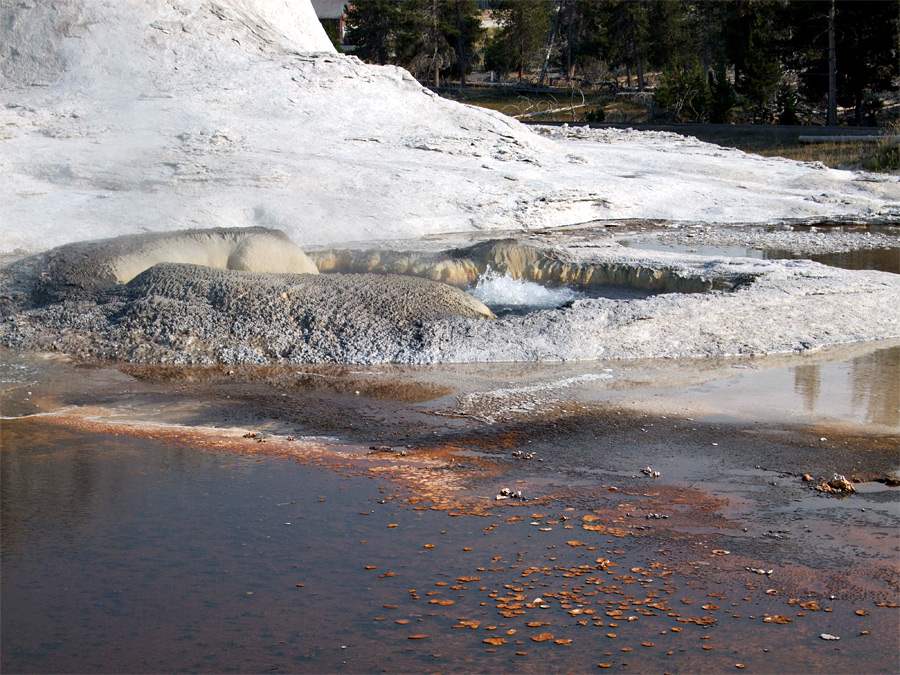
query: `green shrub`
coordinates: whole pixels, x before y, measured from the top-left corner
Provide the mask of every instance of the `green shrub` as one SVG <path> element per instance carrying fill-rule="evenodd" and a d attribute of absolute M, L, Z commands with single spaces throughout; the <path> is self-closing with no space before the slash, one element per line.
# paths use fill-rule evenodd
<path fill-rule="evenodd" d="M 677 122 L 709 120 L 711 104 L 711 96 L 706 76 L 697 63 L 686 67 L 676 67 L 664 70 L 660 79 L 660 83 L 654 90 L 654 102 L 658 107 L 672 115 Z"/>
<path fill-rule="evenodd" d="M 784 125 L 796 125 L 800 123 L 797 108 L 798 98 L 794 88 L 786 84 L 781 84 L 776 92 L 775 103 L 778 123 Z"/>
<path fill-rule="evenodd" d="M 732 122 L 733 109 L 737 102 L 737 97 L 734 85 L 729 78 L 724 64 L 720 64 L 709 77 L 710 103 L 710 110 L 709 119 L 710 123 L 725 124 Z"/>
<path fill-rule="evenodd" d="M 585 121 L 590 122 L 604 122 L 606 119 L 606 115 L 605 111 L 603 107 L 596 107 L 587 112 L 584 117 Z"/>

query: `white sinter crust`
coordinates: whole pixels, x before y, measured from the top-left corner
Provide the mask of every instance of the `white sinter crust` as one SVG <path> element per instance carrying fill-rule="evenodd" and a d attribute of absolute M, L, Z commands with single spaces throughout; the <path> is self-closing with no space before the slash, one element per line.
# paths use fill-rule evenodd
<path fill-rule="evenodd" d="M 35 252 L 69 242 L 131 233 L 203 227 L 264 226 L 283 230 L 304 249 L 316 245 L 404 238 L 470 230 L 512 230 L 565 225 L 599 219 L 658 219 L 681 222 L 731 223 L 844 217 L 869 218 L 900 213 L 900 188 L 896 177 L 879 179 L 786 160 L 763 158 L 669 134 L 562 128 L 532 130 L 500 114 L 438 98 L 399 68 L 371 66 L 334 53 L 307 2 L 291 0 L 68 0 L 22 3 L 3 0 L 0 9 L 4 35 L 0 47 L 0 228 L 0 253 Z"/>

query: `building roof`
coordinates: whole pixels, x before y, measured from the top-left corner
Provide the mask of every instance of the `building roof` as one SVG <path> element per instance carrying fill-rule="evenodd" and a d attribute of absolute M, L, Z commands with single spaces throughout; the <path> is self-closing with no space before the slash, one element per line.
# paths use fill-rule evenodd
<path fill-rule="evenodd" d="M 320 19 L 340 19 L 344 14 L 346 6 L 350 0 L 311 0 L 316 16 Z"/>

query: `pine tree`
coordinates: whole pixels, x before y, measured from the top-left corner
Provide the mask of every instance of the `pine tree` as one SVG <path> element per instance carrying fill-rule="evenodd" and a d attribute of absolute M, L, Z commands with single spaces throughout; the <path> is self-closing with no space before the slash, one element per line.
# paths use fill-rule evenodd
<path fill-rule="evenodd" d="M 723 124 L 732 122 L 732 110 L 737 102 L 737 98 L 735 88 L 728 76 L 724 62 L 719 62 L 714 71 L 708 75 L 710 95 L 710 107 L 709 122 L 716 124 Z"/>
<path fill-rule="evenodd" d="M 456 54 L 454 69 L 459 78 L 461 87 L 466 88 L 466 77 L 471 70 L 477 59 L 477 46 L 483 40 L 486 30 L 481 23 L 478 7 L 475 0 L 449 0 L 452 12 L 453 20 L 448 27 L 447 38 L 454 49 Z"/>
<path fill-rule="evenodd" d="M 518 82 L 522 82 L 524 78 L 524 71 L 536 61 L 550 25 L 550 14 L 554 5 L 544 0 L 501 0 L 493 12 L 501 28 L 489 45 L 486 57 L 495 69 L 508 71 L 516 70 L 518 74 Z"/>
<path fill-rule="evenodd" d="M 449 6 L 446 0 L 404 0 L 400 5 L 402 10 L 401 19 L 395 33 L 396 55 L 397 63 L 407 68 L 417 79 L 430 81 L 436 88 L 440 85 L 441 73 L 449 69 L 455 60 L 455 53 L 446 36 L 449 18 Z"/>
<path fill-rule="evenodd" d="M 559 44 L 560 62 L 564 69 L 568 83 L 574 78 L 576 69 L 579 65 L 583 66 L 592 59 L 600 58 L 606 47 L 606 35 L 601 23 L 600 3 L 595 0 L 564 0 L 560 6 Z"/>
<path fill-rule="evenodd" d="M 853 1 L 837 0 L 834 4 L 834 24 L 836 103 L 855 109 L 854 124 L 872 124 L 879 100 L 875 94 L 897 88 L 893 84 L 900 75 L 900 3 L 862 0 Z M 820 1 L 794 2 L 790 6 L 792 31 L 786 46 L 785 58 L 789 66 L 797 72 L 800 80 L 800 95 L 813 106 L 827 105 L 829 70 L 829 43 L 828 34 L 831 0 Z"/>
<path fill-rule="evenodd" d="M 474 0 L 406 0 L 401 3 L 403 17 L 396 31 L 397 62 L 407 68 L 418 78 L 430 80 L 435 86 L 439 86 L 442 79 L 454 74 L 460 78 L 461 86 L 465 86 L 465 76 L 470 72 L 477 55 L 477 46 L 484 33 L 478 14 L 478 9 Z"/>
<path fill-rule="evenodd" d="M 400 3 L 396 0 L 367 0 L 363 2 L 348 3 L 346 16 L 347 28 L 346 38 L 349 44 L 355 45 L 354 54 L 364 61 L 383 65 L 393 62 L 394 50 L 394 34 L 401 17 Z"/>
<path fill-rule="evenodd" d="M 636 72 L 637 85 L 638 91 L 644 91 L 646 82 L 644 75 L 650 49 L 650 14 L 653 3 L 649 0 L 611 0 L 602 3 L 603 21 L 608 37 L 606 57 L 612 65 L 624 65 L 626 69 L 627 86 L 632 87 L 632 71 Z"/>
<path fill-rule="evenodd" d="M 755 122 L 764 123 L 771 121 L 773 99 L 783 72 L 780 57 L 780 43 L 785 27 L 784 4 L 778 0 L 757 0 L 749 3 L 735 2 L 728 5 L 730 15 L 726 30 L 729 60 L 734 64 L 736 90 L 743 98 Z"/>

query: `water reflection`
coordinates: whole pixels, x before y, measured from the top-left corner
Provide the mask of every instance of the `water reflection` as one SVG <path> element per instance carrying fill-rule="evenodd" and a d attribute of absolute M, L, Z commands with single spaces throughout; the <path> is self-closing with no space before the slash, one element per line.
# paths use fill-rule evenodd
<path fill-rule="evenodd" d="M 708 523 L 725 524 L 706 500 L 678 502 L 681 519 L 693 510 L 704 533 L 696 548 L 687 529 L 657 534 L 662 540 L 616 538 L 579 529 L 578 538 L 596 543 L 597 554 L 563 526 L 536 530 L 529 525 L 531 508 L 502 510 L 484 517 L 455 517 L 423 507 L 410 508 L 398 483 L 346 476 L 282 459 L 257 460 L 131 437 L 94 434 L 57 426 L 46 418 L 6 420 L 2 427 L 2 597 L 2 672 L 590 672 L 603 658 L 630 672 L 694 672 L 702 662 L 708 672 L 727 672 L 739 658 L 752 671 L 769 672 L 773 662 L 789 671 L 848 672 L 863 661 L 871 671 L 889 671 L 895 659 L 896 613 L 873 611 L 872 623 L 861 624 L 852 612 L 862 603 L 839 600 L 833 614 L 815 612 L 775 643 L 763 622 L 732 621 L 719 614 L 714 638 L 729 647 L 702 652 L 698 632 L 675 613 L 643 611 L 643 597 L 698 607 L 717 597 L 726 608 L 745 597 L 758 614 L 783 611 L 785 593 L 773 598 L 727 567 L 701 577 L 693 562 L 686 578 L 677 569 L 715 545 Z M 867 553 L 869 566 L 884 545 L 866 543 L 895 521 L 887 514 L 879 521 L 855 521 L 843 544 L 823 540 L 805 554 L 822 564 L 822 548 Z M 613 522 L 620 501 L 604 488 L 592 499 L 588 488 L 540 507 L 555 515 L 565 511 L 577 524 L 588 505 L 606 507 Z M 862 625 L 871 626 L 872 638 L 798 660 L 794 653 L 825 629 L 848 635 Z M 827 590 L 823 575 L 841 575 L 841 590 L 865 582 L 881 589 L 868 599 L 892 598 L 890 584 L 860 572 L 807 570 L 814 576 L 802 587 Z M 619 643 L 648 647 L 611 652 L 604 635 L 623 606 L 641 619 L 618 624 Z M 594 456 L 597 436 L 581 427 L 543 437 L 569 447 L 586 440 Z M 507 604 L 525 591 L 553 599 L 546 608 L 525 607 L 512 615 Z M 847 527 L 841 512 L 832 509 L 803 521 L 833 531 Z M 794 553 L 779 545 L 778 556 L 758 562 L 790 572 Z M 575 602 L 600 618 L 601 630 L 573 621 Z M 615 579 L 599 573 L 591 564 L 599 553 L 616 560 Z M 544 629 L 574 641 L 535 646 Z M 485 624 L 480 632 L 457 623 L 464 617 Z M 753 542 L 726 537 L 754 556 Z M 500 650 L 486 649 L 485 640 L 503 636 Z M 752 528 L 770 527 L 770 521 L 745 521 Z M 770 519 L 761 500 L 752 511 Z M 638 578 L 621 572 L 657 569 Z M 706 461 L 690 463 L 708 476 Z M 697 447 L 692 432 L 681 447 Z M 740 469 L 723 473 L 740 481 Z M 527 657 L 512 659 L 513 650 L 523 650 Z"/>
<path fill-rule="evenodd" d="M 57 523 L 63 526 L 63 531 L 70 534 L 79 529 L 90 516 L 91 505 L 98 491 L 98 481 L 102 482 L 106 500 L 115 505 L 119 498 L 119 485 L 96 474 L 97 464 L 90 459 L 96 450 L 75 441 L 71 433 L 61 428 L 53 439 L 60 443 L 68 461 L 59 463 L 55 457 L 40 450 L 43 439 L 21 438 L 3 434 L 3 450 L 0 454 L 0 488 L 4 495 L 14 493 L 17 499 L 0 501 L 4 553 L 14 551 L 18 542 L 35 534 L 34 529 L 46 523 Z M 31 523 L 28 529 L 21 526 L 24 522 Z M 39 445 L 31 446 L 32 439 Z"/>
<path fill-rule="evenodd" d="M 842 362 L 819 364 L 815 363 L 796 366 L 793 371 L 795 393 L 800 397 L 807 412 L 817 412 L 825 405 L 833 405 L 837 399 L 848 398 L 846 407 L 867 423 L 900 428 L 900 347 L 890 347 Z M 826 392 L 827 401 L 821 401 L 823 387 Z"/>
<path fill-rule="evenodd" d="M 892 426 L 900 426 L 900 347 L 895 347 L 852 360 L 850 369 L 852 400 L 854 405 L 868 410 L 867 419 L 870 423 L 886 424 Z M 886 386 L 879 386 L 878 382 L 883 382 Z"/>
<path fill-rule="evenodd" d="M 864 250 L 849 251 L 840 253 L 832 253 L 809 256 L 813 260 L 831 266 L 853 270 L 876 270 L 900 274 L 900 249 L 892 248 L 888 249 Z"/>
<path fill-rule="evenodd" d="M 0 553 L 3 569 L 2 672 L 373 672 L 488 671 L 589 672 L 608 644 L 589 637 L 573 646 L 537 653 L 521 623 L 504 650 L 486 651 L 482 633 L 452 628 L 461 615 L 496 622 L 496 608 L 486 606 L 485 588 L 507 589 L 522 582 L 524 569 L 553 568 L 558 591 L 571 593 L 572 570 L 598 555 L 566 544 L 575 536 L 562 526 L 537 534 L 527 519 L 505 517 L 533 513 L 529 504 L 500 513 L 487 530 L 483 518 L 449 518 L 447 514 L 405 504 L 397 484 L 350 477 L 285 460 L 263 460 L 125 436 L 94 434 L 55 424 L 50 416 L 4 420 L 0 428 Z M 753 368 L 760 361 L 718 362 L 717 377 L 696 374 L 697 363 L 670 364 L 665 413 L 681 408 L 677 396 L 707 399 L 710 409 L 749 412 L 757 402 L 782 416 L 800 409 L 896 427 L 900 421 L 900 341 L 884 348 L 856 345 L 817 355 L 778 360 L 778 367 Z M 693 671 L 702 659 L 710 672 L 726 672 L 738 657 L 752 670 L 767 671 L 775 660 L 791 669 L 794 649 L 822 630 L 850 630 L 825 613 L 811 613 L 803 630 L 788 634 L 756 665 L 748 658 L 766 637 L 747 628 L 764 624 L 721 620 L 715 631 L 730 648 L 701 653 L 694 636 L 668 630 L 674 623 L 663 611 L 626 625 L 633 644 L 664 638 L 672 642 L 625 656 L 631 672 Z M 415 390 L 425 392 L 474 379 L 497 392 L 543 368 L 543 379 L 557 381 L 599 368 L 616 376 L 582 380 L 598 387 L 625 377 L 626 368 L 635 368 L 628 392 L 610 390 L 617 400 L 643 388 L 657 398 L 643 365 L 605 364 L 470 364 L 413 369 L 371 368 L 370 382 L 392 381 L 385 373 L 417 373 L 442 383 Z M 211 390 L 189 390 L 187 380 L 173 382 L 145 371 L 142 381 L 46 362 L 28 378 L 56 392 L 61 382 L 107 405 L 136 404 L 139 383 L 151 404 L 163 410 L 182 396 L 200 398 Z M 896 614 L 880 613 L 871 641 L 851 643 L 837 657 L 830 651 L 810 662 L 809 671 L 850 671 L 857 662 L 886 672 L 895 659 Z M 865 525 L 832 508 L 833 520 L 817 520 L 828 537 L 839 531 L 848 551 L 880 551 L 895 518 L 867 504 Z M 621 447 L 627 429 L 598 418 L 574 416 L 540 437 L 585 464 L 580 447 L 596 461 L 599 435 L 585 421 L 592 419 Z M 351 384 L 309 368 L 308 374 L 289 369 L 285 391 L 304 405 Z M 642 538 L 621 558 L 618 570 L 646 569 L 657 562 Z M 517 463 L 517 467 L 572 484 L 584 476 L 565 474 L 566 464 Z M 354 405 L 337 416 L 359 418 L 370 435 L 373 403 L 353 396 Z M 655 442 L 635 442 L 636 456 L 608 460 L 628 464 L 628 474 L 645 464 Z M 577 631 L 564 607 L 557 603 L 539 615 L 562 629 Z M 698 607 L 719 587 L 696 589 L 685 584 L 680 593 Z M 532 664 L 509 661 L 518 637 L 534 652 Z M 707 462 L 669 456 L 666 448 L 667 480 L 679 462 L 708 472 Z M 764 595 L 764 586 L 754 591 L 767 612 L 783 611 L 783 600 Z M 457 604 L 442 614 L 426 598 L 443 592 Z M 448 584 L 473 574 L 486 586 L 454 589 Z M 241 385 L 216 382 L 214 396 L 234 395 Z M 703 453 L 693 429 L 680 443 L 699 455 Z M 735 599 L 746 597 L 746 576 L 739 572 Z M 802 555 L 820 561 L 828 541 Z M 441 417 L 449 438 L 455 438 L 456 422 Z M 617 586 L 608 608 L 617 607 L 625 591 Z M 258 393 L 270 414 L 276 395 Z M 684 657 L 683 664 L 667 660 L 668 648 Z M 776 549 L 792 557 L 796 540 Z M 408 640 L 411 633 L 431 635 L 428 641 Z M 613 548 L 603 535 L 598 554 Z M 273 369 L 266 383 L 282 383 Z M 747 509 L 761 514 L 769 501 Z M 400 407 L 380 407 L 393 417 Z"/>
<path fill-rule="evenodd" d="M 834 267 L 851 270 L 872 270 L 900 274 L 900 248 L 863 249 L 823 254 L 799 254 L 786 249 L 772 248 L 756 248 L 745 246 L 717 246 L 662 244 L 655 241 L 618 240 L 621 245 L 628 247 L 667 252 L 687 253 L 715 257 L 738 257 L 771 260 L 788 260 L 807 259 Z"/>
<path fill-rule="evenodd" d="M 0 455 L 0 490 L 5 498 L 0 501 L 0 529 L 2 533 L 4 565 L 17 563 L 16 550 L 21 542 L 40 535 L 46 528 L 58 532 L 64 542 L 76 541 L 83 529 L 94 526 L 100 509 L 101 517 L 112 516 L 137 492 L 161 482 L 160 473 L 172 471 L 180 475 L 190 474 L 202 460 L 196 449 L 172 447 L 158 465 L 137 462 L 134 447 L 115 436 L 93 435 L 85 443 L 85 434 L 63 426 L 42 423 L 37 419 L 18 422 L 4 421 L 2 428 L 2 451 Z"/>
<path fill-rule="evenodd" d="M 794 368 L 794 387 L 796 392 L 802 397 L 806 410 L 811 411 L 815 410 L 821 384 L 819 373 L 819 366 L 815 364 L 805 364 Z"/>

